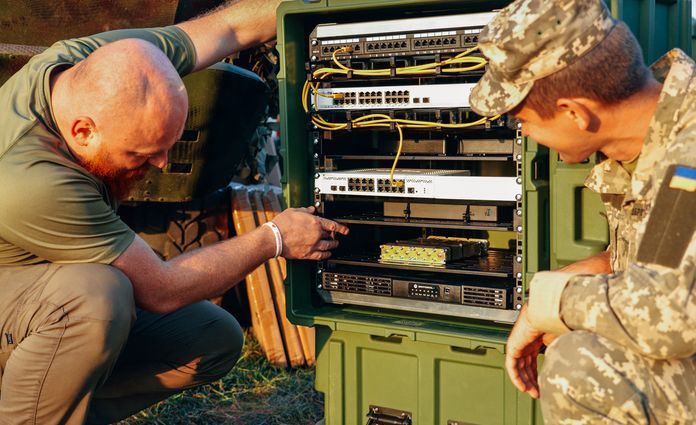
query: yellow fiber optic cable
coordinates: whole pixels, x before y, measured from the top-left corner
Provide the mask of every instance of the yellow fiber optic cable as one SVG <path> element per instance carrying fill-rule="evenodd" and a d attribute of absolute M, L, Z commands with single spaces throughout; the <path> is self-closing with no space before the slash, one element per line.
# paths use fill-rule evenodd
<path fill-rule="evenodd" d="M 399 135 L 399 142 L 397 152 L 392 166 L 390 172 L 390 186 L 401 186 L 404 182 L 398 182 L 401 184 L 397 185 L 394 180 L 394 176 L 395 170 L 397 165 L 402 151 L 403 143 L 403 131 L 400 125 L 398 124 L 396 125 Z"/>
<path fill-rule="evenodd" d="M 433 129 L 437 128 L 452 129 L 461 129 L 484 124 L 498 119 L 500 115 L 489 118 L 483 117 L 473 122 L 450 124 L 394 118 L 384 114 L 367 114 L 350 121 L 350 127 L 355 128 L 396 127 L 399 135 L 398 149 L 390 173 L 390 184 L 396 187 L 397 183 L 393 177 L 402 151 L 404 135 L 402 129 Z M 398 75 L 424 75 L 435 74 L 439 72 L 454 73 L 471 71 L 484 68 L 487 62 L 484 58 L 468 56 L 479 48 L 475 46 L 447 60 L 420 65 L 395 68 L 393 72 Z M 338 68 L 323 67 L 313 71 L 312 77 L 321 80 L 333 75 L 346 75 L 351 72 L 357 76 L 380 77 L 391 77 L 392 73 L 391 69 L 369 70 L 358 70 L 349 68 L 340 62 L 337 56 L 340 53 L 352 53 L 352 48 L 344 47 L 333 51 L 332 60 Z M 318 96 L 336 99 L 343 99 L 344 93 L 327 94 L 319 92 L 320 81 L 313 82 L 306 80 L 302 90 L 302 105 L 305 112 L 309 114 L 309 107 L 308 100 L 311 92 L 314 102 L 314 111 L 317 111 Z M 329 122 L 317 113 L 312 116 L 311 121 L 317 128 L 328 131 L 338 131 L 348 129 L 349 123 L 337 123 Z M 457 64 L 472 64 L 468 66 L 452 68 L 442 68 L 448 66 Z"/>

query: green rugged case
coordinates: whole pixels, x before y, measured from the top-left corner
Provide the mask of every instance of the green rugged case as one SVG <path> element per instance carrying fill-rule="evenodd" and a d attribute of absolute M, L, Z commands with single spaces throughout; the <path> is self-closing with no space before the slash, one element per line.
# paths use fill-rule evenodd
<path fill-rule="evenodd" d="M 367 423 L 369 406 L 410 412 L 415 425 L 484 424 L 542 424 L 539 406 L 514 388 L 504 372 L 505 341 L 510 328 L 506 325 L 343 305 L 326 305 L 313 296 L 316 268 L 312 262 L 289 261 L 286 284 L 288 317 L 297 324 L 317 327 L 317 389 L 325 394 L 325 425 Z M 278 10 L 278 46 L 282 60 L 279 77 L 282 149 L 284 164 L 283 186 L 286 205 L 293 207 L 309 205 L 312 200 L 312 147 L 306 133 L 306 119 L 300 103 L 300 92 L 305 79 L 306 46 L 308 35 L 317 24 L 336 21 L 354 22 L 396 18 L 427 13 L 461 13 L 485 11 L 502 7 L 509 2 L 445 0 L 307 0 L 284 2 Z M 523 140 L 523 238 L 525 286 L 536 271 L 558 267 L 601 251 L 607 244 L 606 222 L 600 214 L 602 207 L 596 195 L 583 188 L 583 182 L 593 162 L 574 165 L 559 162 L 556 154 L 530 140 Z M 651 62 L 675 45 L 691 54 L 691 1 L 613 0 L 608 2 L 614 15 L 624 19 L 637 36 L 645 52 L 646 61 Z"/>
<path fill-rule="evenodd" d="M 517 391 L 508 378 L 504 369 L 505 332 L 476 333 L 472 332 L 454 337 L 436 334 L 416 334 L 386 327 L 364 325 L 350 330 L 332 330 L 323 326 L 317 326 L 317 359 L 316 388 L 325 394 L 325 425 L 350 425 L 367 423 L 367 416 L 371 408 L 394 409 L 411 416 L 413 424 L 542 424 L 539 406 L 530 397 Z"/>

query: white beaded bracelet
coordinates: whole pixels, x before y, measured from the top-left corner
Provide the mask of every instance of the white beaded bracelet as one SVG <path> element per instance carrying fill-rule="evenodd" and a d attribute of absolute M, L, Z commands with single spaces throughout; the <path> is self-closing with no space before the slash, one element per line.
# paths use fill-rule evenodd
<path fill-rule="evenodd" d="M 276 250 L 274 258 L 278 257 L 282 254 L 283 248 L 283 242 L 281 233 L 277 225 L 271 221 L 270 221 L 263 224 L 263 226 L 268 226 L 273 232 L 276 244 Z"/>

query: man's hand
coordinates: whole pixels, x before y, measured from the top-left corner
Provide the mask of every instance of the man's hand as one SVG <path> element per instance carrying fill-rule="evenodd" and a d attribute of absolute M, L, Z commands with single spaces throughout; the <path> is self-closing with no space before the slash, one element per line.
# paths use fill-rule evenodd
<path fill-rule="evenodd" d="M 331 257 L 330 251 L 338 246 L 338 242 L 334 238 L 335 233 L 346 235 L 350 232 L 347 227 L 330 220 L 313 215 L 314 207 L 307 208 L 293 208 L 287 209 L 277 216 L 273 221 L 280 229 L 283 241 L 283 250 L 282 254 L 285 258 L 292 259 L 321 260 Z"/>
<path fill-rule="evenodd" d="M 507 340 L 507 348 L 505 365 L 508 373 L 513 383 L 520 391 L 528 393 L 535 399 L 539 398 L 539 393 L 537 363 L 537 357 L 544 343 L 545 336 L 551 336 L 532 327 L 527 317 L 527 306 L 524 305 L 514 326 Z M 546 342 L 550 342 L 553 338 L 548 338 Z"/>
<path fill-rule="evenodd" d="M 168 313 L 197 301 L 222 294 L 254 269 L 273 256 L 275 252 L 275 239 L 271 230 L 264 227 L 227 240 L 185 253 L 165 262 L 160 259 L 141 237 L 136 235 L 132 245 L 111 264 L 126 274 L 132 283 L 136 302 L 141 308 L 158 313 Z M 330 256 L 329 250 L 335 248 L 339 242 L 333 240 L 333 233 L 349 234 L 346 227 L 332 221 L 313 215 L 315 208 L 290 208 L 273 219 L 281 232 L 284 244 L 283 256 L 295 259 L 324 259 Z"/>

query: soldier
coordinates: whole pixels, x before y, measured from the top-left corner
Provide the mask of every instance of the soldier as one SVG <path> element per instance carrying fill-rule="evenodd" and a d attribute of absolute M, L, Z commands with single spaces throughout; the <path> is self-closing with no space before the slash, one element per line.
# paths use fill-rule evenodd
<path fill-rule="evenodd" d="M 696 238 L 694 234 L 696 222 L 696 65 L 683 51 L 673 49 L 648 69 L 643 63 L 641 49 L 625 24 L 612 18 L 602 0 L 518 0 L 502 10 L 481 33 L 480 49 L 489 60 L 489 68 L 472 93 L 471 104 L 476 113 L 489 116 L 510 112 L 520 120 L 524 134 L 558 152 L 562 160 L 574 164 L 597 152 L 603 160 L 591 171 L 585 185 L 599 193 L 606 207 L 611 239 L 608 251 L 554 272 L 538 272 L 531 281 L 528 305 L 524 307 L 508 339 L 506 367 L 515 386 L 536 398 L 540 396 L 544 419 L 551 424 L 637 423 L 696 423 L 696 302 L 695 285 Z M 543 345 L 549 343 L 541 372 L 537 377 L 537 357 Z"/>
<path fill-rule="evenodd" d="M 278 216 L 273 223 L 242 236 L 194 251 L 165 262 L 114 213 L 119 199 L 150 166 L 164 167 L 168 151 L 182 133 L 188 107 L 186 91 L 180 76 L 204 68 L 225 56 L 274 37 L 276 0 L 241 0 L 227 5 L 199 19 L 164 28 L 115 31 L 57 43 L 33 59 L 0 89 L 0 262 L 0 424 L 113 423 L 181 390 L 224 377 L 240 355 L 243 339 L 239 324 L 229 313 L 204 300 L 224 292 L 267 259 L 281 255 L 297 259 L 326 259 L 338 243 L 329 237 L 333 232 L 348 233 L 345 227 L 312 214 L 312 208 L 289 209 Z"/>

